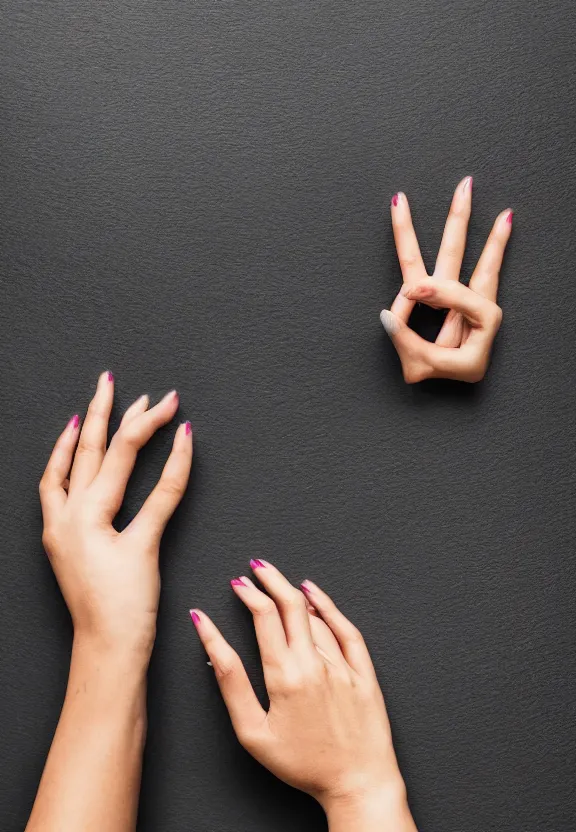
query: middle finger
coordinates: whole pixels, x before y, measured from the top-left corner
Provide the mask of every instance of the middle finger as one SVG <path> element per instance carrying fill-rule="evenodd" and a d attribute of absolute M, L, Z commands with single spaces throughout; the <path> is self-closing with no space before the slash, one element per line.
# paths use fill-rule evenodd
<path fill-rule="evenodd" d="M 434 276 L 444 279 L 459 280 L 466 243 L 468 225 L 471 212 L 473 178 L 469 176 L 460 182 L 456 189 L 453 197 L 435 267 Z"/>
<path fill-rule="evenodd" d="M 306 602 L 303 594 L 286 579 L 279 570 L 266 561 L 257 559 L 250 562 L 251 567 L 266 590 L 276 603 L 283 622 L 287 640 L 289 646 L 305 650 L 313 650 L 313 643 L 308 613 L 306 607 Z"/>

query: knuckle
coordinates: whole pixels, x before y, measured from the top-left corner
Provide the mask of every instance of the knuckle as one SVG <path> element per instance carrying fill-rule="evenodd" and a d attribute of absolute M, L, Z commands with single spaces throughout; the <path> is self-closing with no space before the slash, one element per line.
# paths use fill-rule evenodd
<path fill-rule="evenodd" d="M 252 611 L 254 616 L 259 617 L 264 617 L 269 616 L 276 612 L 276 606 L 274 602 L 269 598 L 267 596 L 263 596 L 261 600 L 258 601 L 257 605 L 253 607 Z"/>
<path fill-rule="evenodd" d="M 471 383 L 478 383 L 483 379 L 485 374 L 485 370 L 483 369 L 474 369 L 470 372 L 467 380 Z"/>
<path fill-rule="evenodd" d="M 295 611 L 299 610 L 305 606 L 305 599 L 303 595 L 299 591 L 294 591 L 289 594 L 282 600 L 282 604 L 284 608 L 291 611 Z"/>
<path fill-rule="evenodd" d="M 284 692 L 288 694 L 295 693 L 301 690 L 305 687 L 305 678 L 303 673 L 298 669 L 292 669 L 285 674 L 282 687 L 283 687 Z"/>
<path fill-rule="evenodd" d="M 496 304 L 493 304 L 492 314 L 493 318 L 493 325 L 497 328 L 499 328 L 502 322 L 503 318 L 503 311 L 501 307 Z"/>
<path fill-rule="evenodd" d="M 462 253 L 460 247 L 455 244 L 449 244 L 445 246 L 444 253 L 445 257 L 450 260 L 458 260 L 462 258 Z"/>
<path fill-rule="evenodd" d="M 138 420 L 134 419 L 127 423 L 119 429 L 114 438 L 114 441 L 118 444 L 130 447 L 137 448 L 141 445 L 142 430 Z"/>
<path fill-rule="evenodd" d="M 180 498 L 184 490 L 182 481 L 178 478 L 173 476 L 165 476 L 160 479 L 159 487 L 162 493 L 169 497 L 173 497 Z"/>
<path fill-rule="evenodd" d="M 77 451 L 77 455 L 81 455 L 80 456 L 93 454 L 99 452 L 101 449 L 101 445 L 87 436 L 85 436 L 80 438 Z"/>
<path fill-rule="evenodd" d="M 239 658 L 233 653 L 229 653 L 212 659 L 215 674 L 218 679 L 224 679 L 232 677 L 238 672 L 239 664 Z"/>
<path fill-rule="evenodd" d="M 270 664 L 266 670 L 266 688 L 271 699 L 281 696 L 284 689 L 284 680 L 282 671 L 279 665 L 274 665 Z"/>
<path fill-rule="evenodd" d="M 381 696 L 381 691 L 378 685 L 371 680 L 367 681 L 361 679 L 352 681 L 351 682 L 354 686 L 356 695 L 361 702 L 366 703 L 373 701 L 378 697 Z"/>
<path fill-rule="evenodd" d="M 285 671 L 282 684 L 283 691 L 288 694 L 295 693 L 304 690 L 308 691 L 312 688 L 316 688 L 324 683 L 326 673 L 324 663 L 315 655 L 311 660 L 299 665 L 294 665 Z"/>
<path fill-rule="evenodd" d="M 416 267 L 418 263 L 418 259 L 415 255 L 411 254 L 407 254 L 399 257 L 400 265 L 402 269 L 410 269 Z"/>
<path fill-rule="evenodd" d="M 351 644 L 358 645 L 364 645 L 364 639 L 362 634 L 358 628 L 354 624 L 349 623 L 346 628 L 346 635 L 347 639 Z"/>
<path fill-rule="evenodd" d="M 255 751 L 261 747 L 262 743 L 262 739 L 260 733 L 249 727 L 238 725 L 235 730 L 238 740 L 244 749 L 254 756 Z"/>
<path fill-rule="evenodd" d="M 416 384 L 430 377 L 431 373 L 431 368 L 419 361 L 407 361 L 402 363 L 402 368 L 404 381 L 408 384 Z"/>
<path fill-rule="evenodd" d="M 90 401 L 87 411 L 87 416 L 91 418 L 104 418 L 106 413 L 105 409 L 99 401 L 97 396 Z"/>
<path fill-rule="evenodd" d="M 486 371 L 488 361 L 486 357 L 479 359 L 471 366 L 467 375 L 467 380 L 471 383 L 476 383 L 480 381 L 484 378 Z"/>
<path fill-rule="evenodd" d="M 454 219 L 459 220 L 465 219 L 469 216 L 470 212 L 470 208 L 469 203 L 456 202 L 458 203 L 452 205 L 449 212 L 449 216 Z"/>
<path fill-rule="evenodd" d="M 229 678 L 236 672 L 236 668 L 233 662 L 224 660 L 225 661 L 219 661 L 216 663 L 213 662 L 216 676 L 220 679 Z"/>
<path fill-rule="evenodd" d="M 49 528 L 44 528 L 42 535 L 42 544 L 45 550 L 48 552 L 52 550 L 55 544 L 55 535 L 51 527 L 47 527 Z"/>

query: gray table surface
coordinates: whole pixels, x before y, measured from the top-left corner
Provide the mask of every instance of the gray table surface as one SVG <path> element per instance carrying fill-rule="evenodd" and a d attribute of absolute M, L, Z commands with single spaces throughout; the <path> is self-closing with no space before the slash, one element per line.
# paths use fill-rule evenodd
<path fill-rule="evenodd" d="M 110 366 L 117 378 L 116 424 L 125 405 L 146 390 L 156 397 L 175 385 L 197 436 L 192 485 L 164 540 L 158 641 L 150 672 L 150 720 L 139 825 L 140 832 L 285 832 L 326 828 L 314 802 L 275 781 L 238 747 L 187 614 L 193 604 L 208 610 L 245 658 L 259 691 L 263 690 L 250 620 L 226 584 L 253 556 L 271 559 L 297 581 L 307 576 L 323 584 L 365 633 L 383 684 L 415 816 L 422 832 L 569 832 L 576 827 L 575 488 L 574 190 L 575 12 L 574 2 L 342 0 L 119 0 L 2 0 L 0 35 L 0 364 L 2 473 L 0 479 L 0 826 L 4 832 L 23 829 L 61 705 L 69 660 L 70 622 L 42 549 L 37 483 L 53 441 L 70 415 L 86 406 L 98 372 Z M 502 281 L 504 320 L 487 380 L 474 388 L 439 382 L 408 388 L 377 317 L 400 285 L 387 205 L 398 188 L 409 193 L 426 263 L 432 269 L 453 186 L 467 173 L 475 176 L 474 207 L 464 274 L 469 275 L 497 212 L 511 204 L 517 214 Z M 157 477 L 174 427 L 161 431 L 141 457 L 120 522 L 134 512 Z M 420 324 L 429 332 L 439 321 L 425 314 Z"/>

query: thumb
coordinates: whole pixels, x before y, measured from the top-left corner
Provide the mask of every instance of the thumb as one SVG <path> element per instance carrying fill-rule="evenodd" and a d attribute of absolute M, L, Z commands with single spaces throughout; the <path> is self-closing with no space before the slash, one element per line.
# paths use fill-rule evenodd
<path fill-rule="evenodd" d="M 404 379 L 409 384 L 416 383 L 429 377 L 432 373 L 432 366 L 427 356 L 427 352 L 430 344 L 413 331 L 402 319 L 389 310 L 385 309 L 380 314 L 380 319 L 385 331 L 392 341 L 401 361 Z"/>
<path fill-rule="evenodd" d="M 483 378 L 488 362 L 493 335 L 458 348 L 445 347 L 427 341 L 419 336 L 389 310 L 383 310 L 380 316 L 383 327 L 393 342 L 401 361 L 404 379 L 409 384 L 416 383 L 428 378 L 441 378 L 454 379 L 469 382 L 477 382 Z"/>

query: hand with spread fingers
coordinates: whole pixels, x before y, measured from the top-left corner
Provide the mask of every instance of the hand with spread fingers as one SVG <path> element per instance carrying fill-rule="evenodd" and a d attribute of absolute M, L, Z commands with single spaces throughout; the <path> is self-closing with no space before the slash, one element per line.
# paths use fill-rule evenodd
<path fill-rule="evenodd" d="M 325 592 L 307 580 L 297 589 L 269 562 L 253 559 L 251 566 L 265 592 L 246 576 L 231 581 L 236 596 L 252 611 L 270 704 L 266 712 L 259 703 L 240 658 L 205 613 L 193 609 L 190 614 L 209 657 L 237 735 L 243 746 L 263 765 L 287 783 L 314 796 L 326 812 L 331 832 L 417 832 L 408 805 L 406 791 L 397 763 L 384 701 L 367 647 L 359 631 L 348 621 Z"/>
<path fill-rule="evenodd" d="M 511 233 L 513 213 L 509 208 L 498 216 L 468 286 L 459 282 L 472 203 L 472 177 L 466 177 L 456 188 L 447 220 L 433 276 L 427 274 L 413 225 L 406 195 L 398 192 L 392 199 L 391 210 L 394 235 L 404 283 L 390 310 L 383 310 L 380 317 L 385 330 L 392 340 L 400 358 L 405 382 L 416 383 L 428 378 L 442 378 L 473 382 L 480 381 L 486 373 L 492 345 L 502 320 L 502 312 L 497 302 L 499 276 L 505 249 Z M 445 308 L 449 310 L 435 344 L 423 339 L 408 326 L 410 315 L 417 301 L 435 308 Z"/>
<path fill-rule="evenodd" d="M 119 534 L 111 524 L 121 505 L 139 451 L 160 427 L 168 423 L 175 416 L 179 403 L 178 392 L 172 391 L 150 410 L 148 396 L 142 396 L 127 409 L 107 450 L 108 424 L 114 396 L 114 380 L 111 372 L 102 374 L 81 431 L 78 416 L 74 416 L 58 440 L 40 484 L 40 492 L 44 522 L 43 542 L 73 620 L 75 635 L 98 640 L 102 645 L 127 646 L 149 653 L 153 644 L 160 587 L 158 555 L 161 536 L 187 485 L 192 457 L 191 424 L 183 423 L 176 432 L 173 449 L 158 483 L 132 522 Z"/>
<path fill-rule="evenodd" d="M 176 431 L 173 446 L 160 479 L 133 521 L 120 533 L 111 524 L 120 507 L 138 452 L 159 428 L 174 418 L 180 401 L 174 390 L 148 410 L 148 396 L 141 396 L 125 413 L 120 426 L 107 449 L 107 430 L 114 397 L 114 377 L 108 372 L 102 374 L 82 428 L 78 416 L 74 416 L 58 439 L 39 486 L 44 523 L 43 542 L 73 621 L 74 631 L 69 678 L 65 700 L 26 832 L 124 832 L 135 830 L 142 758 L 146 728 L 146 674 L 155 635 L 160 585 L 158 559 L 161 534 L 186 489 L 192 460 L 192 434 L 189 422 L 183 423 Z"/>

